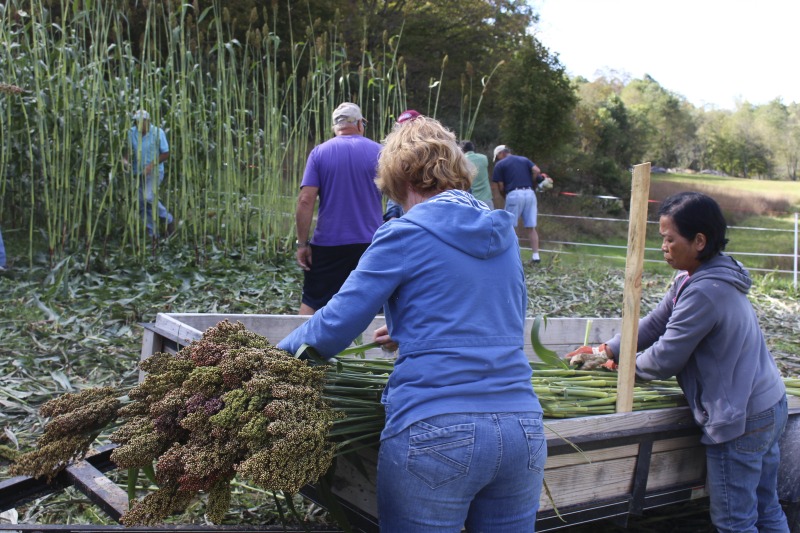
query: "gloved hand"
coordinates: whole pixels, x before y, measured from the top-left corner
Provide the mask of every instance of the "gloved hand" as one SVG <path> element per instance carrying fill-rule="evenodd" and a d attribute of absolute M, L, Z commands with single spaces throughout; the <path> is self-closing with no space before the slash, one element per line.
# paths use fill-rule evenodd
<path fill-rule="evenodd" d="M 602 367 L 610 371 L 617 371 L 618 369 L 618 364 L 612 359 L 608 359 L 602 366 L 601 364 Z"/>
<path fill-rule="evenodd" d="M 575 366 L 580 365 L 581 370 L 590 370 L 597 369 L 605 365 L 609 361 L 613 364 L 613 359 L 609 359 L 605 343 L 595 347 L 587 346 L 583 346 L 569 353 L 565 356 L 571 366 Z M 611 369 L 609 366 L 605 368 Z"/>
<path fill-rule="evenodd" d="M 552 189 L 554 180 L 545 173 L 540 173 L 539 180 L 537 188 L 541 191 Z"/>

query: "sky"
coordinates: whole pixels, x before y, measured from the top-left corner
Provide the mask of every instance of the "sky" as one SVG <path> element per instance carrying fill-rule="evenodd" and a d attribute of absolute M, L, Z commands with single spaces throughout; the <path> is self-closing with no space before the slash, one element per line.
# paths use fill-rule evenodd
<path fill-rule="evenodd" d="M 613 71 L 639 80 L 647 73 L 665 89 L 684 97 L 695 106 L 710 109 L 734 109 L 739 101 L 761 106 L 779 97 L 786 104 L 800 101 L 800 67 L 797 62 L 800 45 L 800 3 L 795 0 L 621 0 L 528 0 L 539 15 L 539 22 L 533 31 L 536 36 L 560 61 L 570 75 L 580 75 L 590 80 L 595 80 L 598 72 Z"/>

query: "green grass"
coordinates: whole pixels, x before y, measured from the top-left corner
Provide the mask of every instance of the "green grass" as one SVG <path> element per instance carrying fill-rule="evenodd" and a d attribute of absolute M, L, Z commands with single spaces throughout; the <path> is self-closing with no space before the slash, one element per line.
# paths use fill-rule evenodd
<path fill-rule="evenodd" d="M 800 181 L 761 180 L 701 174 L 653 174 L 651 178 L 653 182 L 675 182 L 693 185 L 705 186 L 728 190 L 732 188 L 743 192 L 775 194 L 789 198 L 793 204 L 800 204 Z"/>

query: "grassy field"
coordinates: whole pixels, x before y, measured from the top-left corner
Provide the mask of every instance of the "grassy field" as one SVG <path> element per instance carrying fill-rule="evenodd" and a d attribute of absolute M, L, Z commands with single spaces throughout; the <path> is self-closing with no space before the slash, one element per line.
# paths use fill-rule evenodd
<path fill-rule="evenodd" d="M 704 192 L 718 199 L 721 203 L 730 197 L 736 197 L 751 207 L 759 202 L 768 203 L 773 206 L 786 206 L 785 211 L 800 211 L 800 181 L 770 181 L 717 176 L 700 174 L 669 174 L 653 174 L 651 188 L 652 193 L 651 198 L 655 198 L 662 195 L 661 187 L 671 184 L 679 184 L 682 188 Z"/>
<path fill-rule="evenodd" d="M 659 201 L 674 193 L 685 190 L 693 190 L 709 194 L 720 203 L 730 227 L 728 232 L 729 244 L 726 251 L 735 257 L 754 273 L 774 275 L 791 280 L 791 274 L 774 271 L 793 271 L 795 212 L 800 211 L 800 182 L 769 182 L 701 175 L 653 174 L 651 184 L 645 259 L 646 269 L 667 274 L 671 270 L 664 263 L 660 250 L 661 240 L 658 234 L 657 213 Z M 573 256 L 594 257 L 598 260 L 623 266 L 627 250 L 627 214 L 618 202 L 593 198 L 545 194 L 540 196 L 540 211 L 539 232 L 542 249 L 559 252 L 562 261 L 571 261 Z"/>

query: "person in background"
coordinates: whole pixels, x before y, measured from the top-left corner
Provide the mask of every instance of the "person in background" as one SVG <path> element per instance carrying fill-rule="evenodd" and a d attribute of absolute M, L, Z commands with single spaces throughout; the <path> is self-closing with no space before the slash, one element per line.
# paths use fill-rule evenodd
<path fill-rule="evenodd" d="M 7 260 L 4 242 L 2 236 L 2 232 L 0 232 L 0 271 L 6 270 Z"/>
<path fill-rule="evenodd" d="M 384 223 L 390 220 L 401 217 L 404 213 L 402 208 L 399 204 L 392 200 L 388 198 L 385 212 L 383 216 Z"/>
<path fill-rule="evenodd" d="M 381 194 L 374 182 L 381 145 L 365 137 L 366 122 L 358 105 L 346 101 L 336 108 L 332 115 L 334 137 L 315 147 L 308 157 L 297 202 L 296 215 L 297 246 L 296 261 L 305 273 L 299 315 L 311 315 L 324 306 L 341 287 L 369 245 L 376 230 L 382 223 L 382 209 Z M 312 238 L 310 237 L 315 205 L 319 196 L 319 210 Z"/>
<path fill-rule="evenodd" d="M 146 225 L 148 234 L 156 239 L 159 235 L 158 228 L 153 217 L 154 206 L 152 202 L 156 201 L 157 190 L 164 178 L 164 163 L 169 157 L 169 148 L 165 132 L 160 128 L 150 125 L 150 114 L 145 110 L 137 110 L 132 117 L 134 124 L 128 132 L 128 150 L 122 161 L 126 167 L 131 160 L 133 174 L 139 181 L 139 208 Z M 168 237 L 175 232 L 175 218 L 159 200 L 154 207 L 158 218 L 166 222 L 166 236 Z"/>
<path fill-rule="evenodd" d="M 472 183 L 471 193 L 479 200 L 483 201 L 490 209 L 494 209 L 492 190 L 490 186 L 488 172 L 488 159 L 485 155 L 475 152 L 474 144 L 469 140 L 465 140 L 461 145 L 466 157 L 476 168 L 477 172 Z"/>
<path fill-rule="evenodd" d="M 502 210 L 491 210 L 467 192 L 474 171 L 456 142 L 455 135 L 432 118 L 418 117 L 388 134 L 380 158 L 377 183 L 383 193 L 403 206 L 405 215 L 381 225 L 358 266 L 327 305 L 277 345 L 295 354 L 306 343 L 327 359 L 337 355 L 368 327 L 380 305 L 385 305 L 386 326 L 375 331 L 375 341 L 399 354 L 381 399 L 387 414 L 378 457 L 377 494 L 381 533 L 482 531 L 497 533 L 533 532 L 547 455 L 540 404 L 531 384 L 531 368 L 523 350 L 527 292 L 513 216 Z"/>
<path fill-rule="evenodd" d="M 712 522 L 719 532 L 788 532 L 787 520 L 778 500 L 777 481 L 780 457 L 779 440 L 787 421 L 787 400 L 781 375 L 768 349 L 754 309 L 747 296 L 752 280 L 743 265 L 722 252 L 726 245 L 726 222 L 717 202 L 709 196 L 694 192 L 683 192 L 666 198 L 659 210 L 659 225 L 665 261 L 678 272 L 669 290 L 657 307 L 639 322 L 636 365 L 637 378 L 652 380 L 676 376 L 694 416 L 703 433 L 701 440 L 706 450 L 707 484 Z M 620 339 L 619 335 L 599 347 L 582 347 L 567 355 L 572 364 L 601 364 L 614 369 L 620 350 Z"/>
<path fill-rule="evenodd" d="M 537 165 L 527 158 L 512 154 L 511 149 L 505 145 L 500 145 L 494 148 L 494 159 L 495 164 L 491 180 L 496 183 L 500 193 L 505 199 L 505 210 L 513 214 L 516 221 L 522 216 L 524 227 L 528 230 L 529 242 L 532 251 L 531 264 L 536 264 L 540 262 L 538 233 L 536 229 L 537 223 L 537 201 L 534 188 L 540 181 L 541 171 Z"/>

